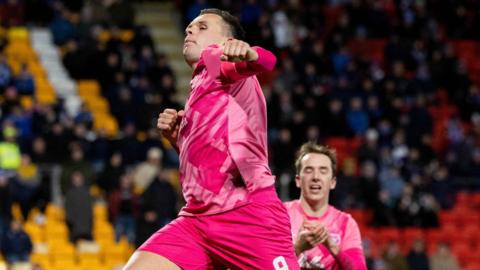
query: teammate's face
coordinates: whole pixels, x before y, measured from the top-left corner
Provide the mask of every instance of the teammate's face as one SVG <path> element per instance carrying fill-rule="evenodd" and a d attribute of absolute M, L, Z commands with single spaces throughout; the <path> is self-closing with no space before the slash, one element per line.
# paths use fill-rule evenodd
<path fill-rule="evenodd" d="M 191 65 L 195 63 L 199 60 L 202 50 L 208 46 L 214 44 L 223 44 L 229 37 L 226 32 L 226 26 L 221 17 L 215 14 L 205 14 L 197 17 L 188 25 L 185 31 L 186 36 L 184 40 L 183 53 L 186 62 Z"/>
<path fill-rule="evenodd" d="M 301 190 L 301 194 L 307 201 L 323 201 L 327 204 L 330 190 L 334 189 L 336 185 L 336 179 L 333 175 L 331 160 L 325 154 L 310 153 L 301 158 L 301 169 L 299 173 L 296 177 L 296 184 Z"/>

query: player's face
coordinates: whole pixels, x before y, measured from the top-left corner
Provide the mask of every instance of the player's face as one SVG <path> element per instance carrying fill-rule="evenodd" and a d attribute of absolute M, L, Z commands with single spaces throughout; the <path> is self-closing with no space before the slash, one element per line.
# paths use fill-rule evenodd
<path fill-rule="evenodd" d="M 184 40 L 183 53 L 186 62 L 191 65 L 199 60 L 202 50 L 213 44 L 222 44 L 229 38 L 226 34 L 225 24 L 220 16 L 213 14 L 205 14 L 197 17 L 188 25 L 185 31 L 186 36 Z"/>
<path fill-rule="evenodd" d="M 325 201 L 327 204 L 330 190 L 334 189 L 336 184 L 336 178 L 333 176 L 332 165 L 331 161 L 327 155 L 315 153 L 309 153 L 302 158 L 301 163 L 301 169 L 299 175 L 296 176 L 296 185 L 301 189 L 301 193 L 304 198 L 309 201 Z"/>

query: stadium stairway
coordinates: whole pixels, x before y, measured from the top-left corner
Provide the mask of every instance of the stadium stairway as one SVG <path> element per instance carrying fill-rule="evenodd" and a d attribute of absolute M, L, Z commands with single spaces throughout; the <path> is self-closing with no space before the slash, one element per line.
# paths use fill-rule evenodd
<path fill-rule="evenodd" d="M 157 53 L 165 53 L 169 59 L 169 62 L 176 75 L 178 93 L 180 102 L 184 102 L 189 90 L 189 82 L 191 78 L 191 70 L 184 61 L 182 52 L 183 38 L 180 15 L 172 2 L 147 2 L 143 3 L 135 4 L 136 18 L 136 24 L 149 26 L 151 35 L 155 43 Z"/>

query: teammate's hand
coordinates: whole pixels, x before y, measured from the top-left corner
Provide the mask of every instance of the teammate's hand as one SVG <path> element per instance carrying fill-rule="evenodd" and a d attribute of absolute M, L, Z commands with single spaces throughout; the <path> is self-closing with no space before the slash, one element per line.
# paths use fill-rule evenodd
<path fill-rule="evenodd" d="M 256 61 L 258 58 L 258 53 L 251 48 L 249 44 L 241 40 L 233 39 L 228 39 L 223 45 L 223 53 L 221 57 L 221 61 L 237 62 L 244 61 Z"/>
<path fill-rule="evenodd" d="M 159 116 L 157 123 L 157 127 L 161 132 L 163 136 L 167 138 L 171 144 L 175 147 L 178 136 L 178 134 L 180 127 L 181 120 L 185 113 L 183 110 L 177 111 L 173 109 L 165 109 Z"/>

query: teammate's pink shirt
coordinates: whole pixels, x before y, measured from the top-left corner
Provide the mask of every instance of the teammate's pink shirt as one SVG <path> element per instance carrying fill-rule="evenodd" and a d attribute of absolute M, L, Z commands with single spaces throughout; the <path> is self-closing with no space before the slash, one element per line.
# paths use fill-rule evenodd
<path fill-rule="evenodd" d="M 204 50 L 195 69 L 190 83 L 191 91 L 185 106 L 185 115 L 182 120 L 177 144 L 180 157 L 180 179 L 186 204 L 179 215 L 203 215 L 223 212 L 248 203 L 251 192 L 274 185 L 274 178 L 268 166 L 267 145 L 267 119 L 265 98 L 255 74 L 274 69 L 276 58 L 272 53 L 259 47 L 252 47 L 259 55 L 258 60 L 253 62 L 221 62 L 222 48 L 216 45 L 211 45 Z"/>
<path fill-rule="evenodd" d="M 340 248 L 339 256 L 336 258 L 330 253 L 326 247 L 320 244 L 313 248 L 304 252 L 298 256 L 298 261 L 302 269 L 306 269 L 306 264 L 314 265 L 323 269 L 357 269 L 366 270 L 366 265 L 361 242 L 361 235 L 357 224 L 354 219 L 350 215 L 339 210 L 329 205 L 326 212 L 320 217 L 313 217 L 306 214 L 300 204 L 300 200 L 295 200 L 284 203 L 290 217 L 291 229 L 293 241 L 297 240 L 297 235 L 304 220 L 315 221 L 323 223 L 328 229 L 334 241 L 336 241 Z"/>

